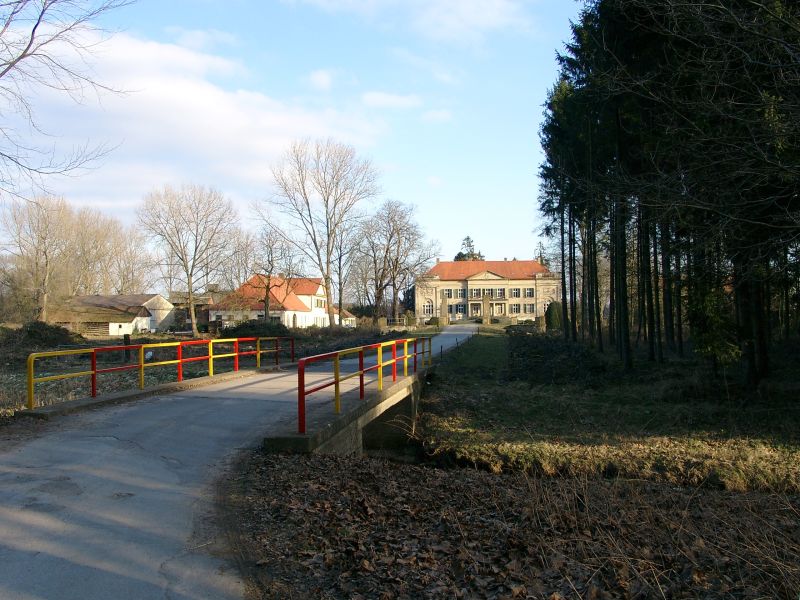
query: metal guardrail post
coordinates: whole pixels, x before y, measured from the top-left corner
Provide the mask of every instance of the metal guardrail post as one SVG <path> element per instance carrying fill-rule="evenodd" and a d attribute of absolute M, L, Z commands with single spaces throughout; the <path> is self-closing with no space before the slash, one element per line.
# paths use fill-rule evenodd
<path fill-rule="evenodd" d="M 144 344 L 139 349 L 139 388 L 143 390 L 145 386 L 144 365 Z"/>
<path fill-rule="evenodd" d="M 261 338 L 257 338 L 256 343 L 256 367 L 260 369 L 261 367 Z"/>
<path fill-rule="evenodd" d="M 395 341 L 392 345 L 392 380 L 394 383 L 397 379 L 397 342 Z"/>
<path fill-rule="evenodd" d="M 237 338 L 234 342 L 234 372 L 238 372 L 239 370 L 239 341 Z"/>
<path fill-rule="evenodd" d="M 37 354 L 33 353 L 27 358 L 27 407 L 32 410 L 34 407 L 34 383 L 33 379 L 34 371 L 34 362 Z"/>
<path fill-rule="evenodd" d="M 413 372 L 416 373 L 417 371 L 417 356 L 418 352 L 417 347 L 417 342 L 418 344 L 417 338 L 414 338 L 413 343 L 413 349 L 414 353 L 413 360 Z"/>
<path fill-rule="evenodd" d="M 178 359 L 177 368 L 177 378 L 178 382 L 183 382 L 183 358 L 182 353 L 183 343 L 181 342 L 177 347 L 177 361 Z"/>
<path fill-rule="evenodd" d="M 339 414 L 341 410 L 340 395 L 340 356 L 338 352 L 334 359 L 334 370 L 335 390 L 334 401 L 335 413 Z"/>
<path fill-rule="evenodd" d="M 213 378 L 214 374 L 214 367 L 213 360 L 214 362 L 213 349 L 213 340 L 208 340 L 207 350 L 208 360 L 208 376 Z"/>
<path fill-rule="evenodd" d="M 95 348 L 91 354 L 91 372 L 92 370 L 91 379 L 91 397 L 97 397 L 97 353 Z"/>
<path fill-rule="evenodd" d="M 383 348 L 380 344 L 377 349 L 378 381 L 378 391 L 383 391 L 383 369 L 382 352 Z"/>
<path fill-rule="evenodd" d="M 404 369 L 403 373 L 404 377 L 408 377 L 408 339 L 404 339 L 404 351 L 403 349 L 404 356 Z"/>
<path fill-rule="evenodd" d="M 298 364 L 298 434 L 305 434 L 306 427 L 305 412 L 305 361 L 301 360 Z"/>
<path fill-rule="evenodd" d="M 360 399 L 363 400 L 365 396 L 364 387 L 364 352 L 363 348 L 359 350 L 359 371 Z"/>

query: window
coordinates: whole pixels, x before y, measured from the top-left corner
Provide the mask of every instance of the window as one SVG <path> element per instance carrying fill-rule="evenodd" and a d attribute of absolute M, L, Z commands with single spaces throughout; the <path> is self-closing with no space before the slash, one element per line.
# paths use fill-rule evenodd
<path fill-rule="evenodd" d="M 456 306 L 455 304 L 456 314 L 466 314 L 466 304 L 457 304 Z"/>
<path fill-rule="evenodd" d="M 535 304 L 525 304 L 524 307 L 524 312 L 530 314 L 535 314 L 536 310 L 535 309 Z"/>
<path fill-rule="evenodd" d="M 481 296 L 481 289 L 471 289 L 470 292 L 470 296 L 473 298 L 480 298 Z"/>
<path fill-rule="evenodd" d="M 534 288 L 525 288 L 525 296 L 526 298 L 530 298 L 534 297 Z"/>
<path fill-rule="evenodd" d="M 466 290 L 463 288 L 460 288 L 456 289 L 456 298 L 460 298 L 462 299 L 466 297 Z"/>
<path fill-rule="evenodd" d="M 490 298 L 494 298 L 494 289 L 483 289 L 483 296 L 487 296 L 487 294 Z"/>
<path fill-rule="evenodd" d="M 521 311 L 521 305 L 519 304 L 511 304 L 510 307 L 510 314 L 519 314 Z"/>
<path fill-rule="evenodd" d="M 433 303 L 431 300 L 427 300 L 429 301 L 426 301 L 423 307 L 423 314 L 426 316 L 432 316 L 433 314 Z"/>
<path fill-rule="evenodd" d="M 496 297 L 499 299 L 505 299 L 505 292 L 506 292 L 505 288 L 501 288 L 496 290 Z"/>
<path fill-rule="evenodd" d="M 444 294 L 447 299 L 451 299 L 453 297 L 452 293 L 452 289 L 448 289 L 450 288 L 444 290 Z"/>
<path fill-rule="evenodd" d="M 514 298 L 520 298 L 521 294 L 521 289 L 519 288 L 511 288 L 511 297 Z"/>
<path fill-rule="evenodd" d="M 453 305 L 448 305 L 448 314 L 452 314 L 453 312 Z"/>

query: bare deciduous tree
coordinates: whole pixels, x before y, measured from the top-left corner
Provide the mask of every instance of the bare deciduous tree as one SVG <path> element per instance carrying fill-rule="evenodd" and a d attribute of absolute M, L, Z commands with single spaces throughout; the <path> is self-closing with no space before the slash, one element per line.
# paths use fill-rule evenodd
<path fill-rule="evenodd" d="M 236 226 L 232 231 L 230 237 L 228 251 L 226 255 L 224 267 L 221 271 L 220 283 L 228 290 L 236 290 L 243 284 L 255 273 L 259 243 L 256 234 Z"/>
<path fill-rule="evenodd" d="M 13 309 L 5 313 L 24 320 L 32 318 L 46 320 L 51 306 L 64 298 L 75 295 L 119 293 L 140 293 L 152 284 L 150 259 L 144 245 L 143 236 L 133 227 L 125 228 L 119 221 L 88 208 L 75 210 L 63 199 L 44 196 L 27 201 L 17 200 L 10 202 L 0 213 L 1 251 L 4 293 Z"/>
<path fill-rule="evenodd" d="M 106 152 L 107 148 L 74 148 L 60 158 L 53 147 L 39 147 L 14 130 L 8 117 L 14 114 L 29 123 L 31 130 L 40 131 L 35 119 L 31 98 L 36 92 L 37 87 L 46 87 L 67 94 L 79 102 L 88 90 L 100 91 L 110 89 L 93 78 L 87 62 L 98 41 L 98 28 L 92 23 L 106 13 L 130 3 L 130 0 L 8 0 L 0 3 L 0 102 L 5 117 L 0 138 L 0 187 L 13 193 L 15 183 L 21 176 L 38 183 L 43 175 L 69 172 L 87 164 Z"/>
<path fill-rule="evenodd" d="M 391 291 L 391 312 L 395 319 L 399 317 L 399 295 L 440 251 L 437 243 L 426 240 L 419 226 L 412 218 L 412 207 L 397 201 L 389 200 L 381 205 L 376 214 L 362 224 L 359 236 L 362 239 L 358 249 L 361 275 L 362 280 L 373 288 L 364 294 L 375 307 L 374 318 L 386 310 L 386 293 Z"/>
<path fill-rule="evenodd" d="M 50 297 L 54 287 L 55 275 L 69 249 L 69 224 L 71 220 L 70 208 L 63 198 L 39 197 L 30 202 L 12 201 L 2 213 L 2 223 L 5 236 L 4 248 L 13 258 L 13 263 L 17 274 L 22 276 L 21 281 L 27 282 L 25 292 L 32 298 L 35 309 L 34 318 L 43 321 L 47 319 Z"/>
<path fill-rule="evenodd" d="M 193 335 L 199 335 L 194 305 L 195 295 L 200 289 L 201 282 L 210 280 L 219 274 L 219 269 L 225 263 L 232 227 L 237 217 L 232 203 L 214 188 L 192 185 L 187 185 L 177 189 L 167 186 L 148 195 L 138 211 L 139 221 L 160 250 L 160 255 L 167 263 L 166 268 L 173 276 L 177 274 L 179 281 L 186 289 L 188 308 Z"/>
<path fill-rule="evenodd" d="M 326 291 L 329 322 L 332 327 L 335 322 L 335 310 L 333 300 L 334 257 L 336 253 L 337 240 L 359 204 L 378 196 L 377 173 L 371 162 L 357 157 L 354 148 L 330 139 L 323 141 L 299 141 L 292 144 L 280 164 L 272 169 L 277 191 L 271 202 L 287 218 L 290 231 L 274 230 L 307 257 L 321 273 Z"/>

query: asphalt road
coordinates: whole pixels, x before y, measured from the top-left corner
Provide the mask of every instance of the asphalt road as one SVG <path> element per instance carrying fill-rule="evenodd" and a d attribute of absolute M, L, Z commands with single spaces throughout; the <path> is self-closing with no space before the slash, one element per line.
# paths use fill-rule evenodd
<path fill-rule="evenodd" d="M 296 373 L 287 371 L 239 379 L 59 418 L 58 426 L 44 435 L 0 451 L 0 600 L 113 600 L 117 599 L 222 600 L 244 598 L 244 585 L 214 522 L 214 484 L 241 449 L 254 446 L 268 433 L 293 432 L 296 425 Z M 453 325 L 433 339 L 433 353 L 444 351 L 472 335 L 477 325 Z M 330 410 L 328 396 L 309 397 L 310 410 Z"/>

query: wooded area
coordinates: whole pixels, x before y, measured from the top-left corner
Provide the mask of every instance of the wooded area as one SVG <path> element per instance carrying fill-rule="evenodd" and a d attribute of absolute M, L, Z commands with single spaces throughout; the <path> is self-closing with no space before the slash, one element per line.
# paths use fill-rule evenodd
<path fill-rule="evenodd" d="M 769 373 L 769 353 L 772 342 L 796 334 L 800 321 L 800 200 L 798 196 L 798 144 L 800 132 L 800 9 L 795 2 L 739 0 L 690 3 L 667 0 L 599 0 L 588 4 L 573 27 L 572 38 L 559 58 L 561 73 L 549 95 L 541 138 L 544 151 L 540 208 L 548 218 L 546 233 L 558 239 L 561 258 L 564 334 L 570 339 L 586 338 L 600 348 L 612 344 L 627 367 L 633 362 L 631 341 L 647 340 L 648 359 L 662 361 L 672 353 L 681 355 L 690 348 L 717 364 L 743 361 L 746 381 L 752 386 Z"/>

